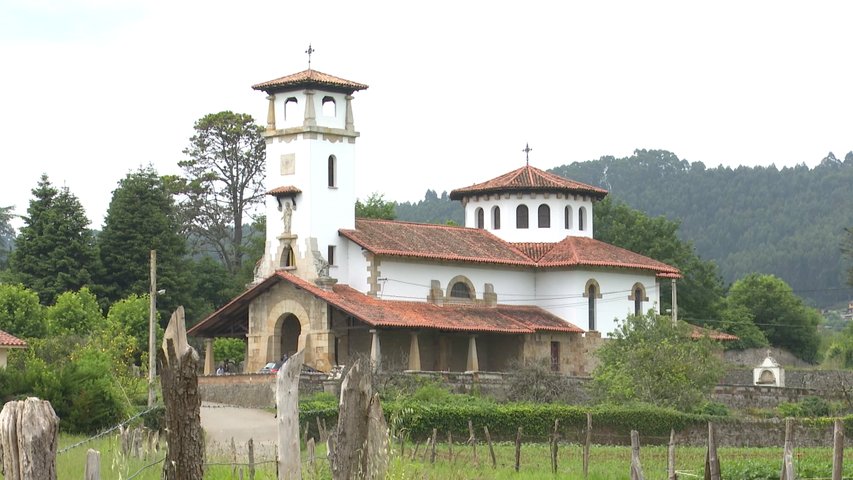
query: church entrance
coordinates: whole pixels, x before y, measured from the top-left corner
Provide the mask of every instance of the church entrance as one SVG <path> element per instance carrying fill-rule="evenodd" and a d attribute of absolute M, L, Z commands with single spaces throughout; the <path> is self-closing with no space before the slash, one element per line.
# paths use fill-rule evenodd
<path fill-rule="evenodd" d="M 299 337 L 301 333 L 301 324 L 296 316 L 292 314 L 287 314 L 281 322 L 280 333 L 280 352 L 284 355 L 290 356 L 298 352 Z"/>

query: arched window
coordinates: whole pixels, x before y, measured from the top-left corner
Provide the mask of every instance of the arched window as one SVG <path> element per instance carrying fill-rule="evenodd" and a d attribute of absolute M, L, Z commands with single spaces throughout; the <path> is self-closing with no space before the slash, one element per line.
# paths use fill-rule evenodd
<path fill-rule="evenodd" d="M 585 207 L 580 207 L 578 214 L 578 230 L 582 231 L 585 230 L 586 226 L 586 211 Z"/>
<path fill-rule="evenodd" d="M 298 105 L 298 100 L 294 97 L 290 97 L 285 100 L 284 107 L 284 119 L 286 120 L 296 118 L 296 109 Z"/>
<path fill-rule="evenodd" d="M 475 210 L 476 222 L 476 228 L 480 229 L 484 229 L 484 211 L 482 208 L 478 208 Z"/>
<path fill-rule="evenodd" d="M 597 299 L 601 298 L 602 296 L 599 284 L 594 278 L 587 281 L 584 292 L 584 296 L 588 298 L 588 322 L 590 331 L 596 330 Z"/>
<path fill-rule="evenodd" d="M 287 246 L 282 254 L 282 266 L 286 268 L 295 267 L 295 258 L 294 253 L 292 247 Z"/>
<path fill-rule="evenodd" d="M 468 287 L 465 283 L 461 282 L 456 282 L 452 287 L 450 296 L 454 298 L 470 299 L 470 291 Z"/>
<path fill-rule="evenodd" d="M 336 162 L 336 158 L 333 154 L 328 157 L 328 187 L 337 187 L 336 179 L 337 180 Z"/>
<path fill-rule="evenodd" d="M 462 275 L 460 275 L 451 279 L 448 283 L 447 298 L 458 300 L 474 300 L 476 296 L 473 283 L 466 277 Z"/>
<path fill-rule="evenodd" d="M 572 210 L 571 206 L 566 206 L 565 209 L 564 217 L 565 229 L 570 230 L 572 227 Z"/>
<path fill-rule="evenodd" d="M 520 229 L 524 229 L 528 228 L 529 221 L 528 220 L 528 207 L 525 205 L 518 205 L 516 212 L 516 228 Z"/>
<path fill-rule="evenodd" d="M 631 291 L 631 295 L 627 298 L 634 301 L 634 314 L 639 315 L 643 314 L 643 302 L 648 301 L 648 297 L 646 295 L 645 288 L 642 283 L 638 283 L 640 282 L 634 284 Z"/>
<path fill-rule="evenodd" d="M 541 204 L 538 208 L 538 228 L 550 228 L 550 207 L 546 204 Z"/>
<path fill-rule="evenodd" d="M 322 115 L 329 117 L 336 117 L 336 104 L 334 99 L 330 96 L 325 96 L 322 100 Z"/>
<path fill-rule="evenodd" d="M 492 208 L 492 227 L 495 231 L 500 229 L 500 209 L 497 205 Z"/>

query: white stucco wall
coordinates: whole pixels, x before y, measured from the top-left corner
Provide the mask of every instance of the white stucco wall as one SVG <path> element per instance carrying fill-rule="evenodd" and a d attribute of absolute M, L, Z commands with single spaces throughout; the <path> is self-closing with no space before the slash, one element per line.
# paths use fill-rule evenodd
<path fill-rule="evenodd" d="M 643 302 L 642 311 L 646 312 L 650 307 L 659 312 L 659 292 L 655 276 L 632 271 L 582 270 L 542 270 L 537 273 L 536 280 L 537 292 L 535 304 L 585 330 L 589 330 L 589 304 L 588 297 L 583 297 L 588 280 L 593 279 L 599 284 L 601 298 L 596 299 L 596 330 L 606 336 L 616 328 L 616 319 L 623 320 L 629 315 L 634 313 L 634 301 L 628 298 L 632 293 L 632 287 L 638 282 L 642 284 L 649 300 Z"/>
<path fill-rule="evenodd" d="M 369 287 L 368 278 L 369 274 L 368 269 L 368 263 L 360 246 L 352 242 L 342 238 L 345 245 L 347 265 L 345 270 L 342 269 L 337 272 L 338 276 L 332 274 L 333 277 L 338 279 L 340 283 L 344 283 L 361 292 L 366 293 L 369 291 Z"/>
<path fill-rule="evenodd" d="M 484 211 L 484 225 L 486 230 L 509 242 L 557 242 L 568 236 L 593 237 L 592 213 L 593 203 L 589 197 L 559 195 L 549 193 L 547 199 L 543 193 L 529 194 L 508 194 L 470 197 L 465 206 L 465 227 L 476 228 L 476 210 L 481 207 Z M 516 213 L 518 206 L 523 204 L 528 207 L 528 229 L 516 229 Z M 550 212 L 550 228 L 538 228 L 538 209 L 541 204 L 549 205 Z M 493 210 L 495 206 L 500 207 L 500 229 L 494 229 Z M 565 228 L 565 207 L 571 208 L 571 224 L 569 229 Z M 584 230 L 580 230 L 578 219 L 581 207 L 585 210 Z"/>

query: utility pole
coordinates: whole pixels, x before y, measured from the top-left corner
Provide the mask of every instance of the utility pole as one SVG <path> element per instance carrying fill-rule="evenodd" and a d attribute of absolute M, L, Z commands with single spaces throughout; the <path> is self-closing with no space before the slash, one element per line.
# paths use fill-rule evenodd
<path fill-rule="evenodd" d="M 148 407 L 153 407 L 155 400 L 155 386 L 154 381 L 156 373 L 156 350 L 155 346 L 156 340 L 156 297 L 157 293 L 156 276 L 156 250 L 150 250 L 150 290 L 149 297 L 150 301 L 149 306 L 149 367 L 148 390 Z"/>
<path fill-rule="evenodd" d="M 677 325 L 678 316 L 677 301 L 677 295 L 676 278 L 671 278 L 672 294 L 672 321 L 674 325 Z"/>

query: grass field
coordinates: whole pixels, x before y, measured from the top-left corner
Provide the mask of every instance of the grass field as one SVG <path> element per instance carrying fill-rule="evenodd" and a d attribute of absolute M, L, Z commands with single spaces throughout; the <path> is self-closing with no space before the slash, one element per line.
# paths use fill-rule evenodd
<path fill-rule="evenodd" d="M 447 444 L 438 443 L 436 450 L 436 464 L 429 464 L 429 454 L 424 461 L 424 446 L 420 447 L 417 457 L 413 460 L 411 456 L 413 446 L 407 443 L 404 457 L 400 457 L 396 444 L 387 479 L 524 479 L 555 478 L 550 471 L 550 450 L 547 444 L 523 444 L 520 473 L 514 470 L 515 455 L 513 443 L 495 443 L 498 468 L 492 469 L 487 446 L 480 444 L 477 449 L 479 466 L 473 461 L 471 448 L 455 444 L 453 448 L 454 458 L 450 461 Z M 59 480 L 83 478 L 87 448 L 91 448 L 101 451 L 101 479 L 123 479 L 156 480 L 160 478 L 162 463 L 155 463 L 164 456 L 162 451 L 146 460 L 126 459 L 116 454 L 118 447 L 117 437 L 107 437 L 71 450 L 58 456 L 57 463 Z M 735 480 L 759 480 L 780 478 L 782 448 L 719 448 L 723 478 Z M 630 447 L 594 446 L 591 450 L 590 480 L 619 480 L 628 478 Z M 801 448 L 795 450 L 795 465 L 800 479 L 829 478 L 831 466 L 831 450 L 824 448 Z M 705 449 L 700 447 L 680 447 L 677 451 L 677 469 L 683 479 L 702 478 Z M 573 444 L 560 444 L 558 478 L 582 478 L 582 446 Z M 641 449 L 641 459 L 646 479 L 666 479 L 666 446 L 648 446 Z M 239 479 L 239 468 L 231 465 L 229 455 L 218 455 L 209 456 L 205 479 Z M 303 477 L 309 479 L 329 479 L 330 475 L 324 449 L 320 446 L 315 471 L 308 465 L 307 458 L 303 458 Z M 274 462 L 257 465 L 255 479 L 262 480 L 276 478 Z M 845 478 L 853 478 L 853 450 L 845 456 Z M 60 439 L 60 449 L 79 441 L 79 437 L 63 435 Z M 273 459 L 256 456 L 256 463 Z M 243 466 L 243 479 L 248 479 L 248 470 Z M 244 454 L 237 462 L 247 462 Z"/>

